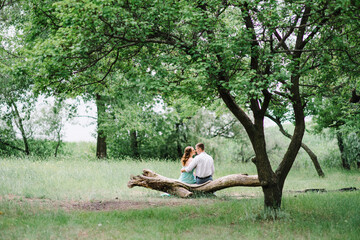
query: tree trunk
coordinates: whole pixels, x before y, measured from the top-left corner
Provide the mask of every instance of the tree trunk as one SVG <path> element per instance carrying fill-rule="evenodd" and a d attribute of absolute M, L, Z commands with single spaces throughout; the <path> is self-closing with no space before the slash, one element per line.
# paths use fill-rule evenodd
<path fill-rule="evenodd" d="M 96 94 L 97 117 L 97 147 L 96 156 L 99 158 L 105 158 L 107 157 L 107 153 L 106 136 L 104 131 L 102 128 L 103 119 L 105 118 L 105 103 L 101 96 L 102 95 Z"/>
<path fill-rule="evenodd" d="M 60 134 L 61 129 L 61 127 L 57 132 L 57 142 L 55 148 L 54 157 L 57 157 L 59 146 L 60 148 L 61 142 L 61 132 Z"/>
<path fill-rule="evenodd" d="M 136 158 L 140 157 L 139 156 L 139 149 L 137 137 L 137 131 L 135 130 L 131 130 L 130 133 L 131 151 L 132 149 L 133 155 Z"/>
<path fill-rule="evenodd" d="M 344 152 L 344 148 L 343 137 L 342 133 L 338 131 L 337 133 L 337 137 L 339 149 L 341 154 L 342 165 L 344 169 L 350 170 L 350 165 L 347 160 Z"/>
<path fill-rule="evenodd" d="M 260 185 L 257 175 L 235 174 L 222 177 L 213 181 L 209 181 L 203 184 L 198 185 L 196 184 L 189 184 L 183 183 L 175 179 L 171 179 L 160 175 L 150 170 L 144 169 L 142 175 L 135 176 L 131 176 L 130 180 L 128 183 L 128 187 L 131 188 L 135 186 L 139 186 L 168 193 L 172 195 L 178 196 L 184 198 L 190 197 L 195 194 L 204 193 L 213 193 L 219 190 L 231 187 L 241 186 L 256 187 Z"/>
<path fill-rule="evenodd" d="M 280 209 L 281 205 L 282 195 L 282 184 L 279 183 L 279 179 L 272 169 L 270 163 L 266 150 L 266 146 L 264 132 L 260 133 L 257 133 L 253 143 L 256 157 L 253 160 L 256 166 L 260 182 L 261 182 L 262 188 L 264 195 L 264 209 L 269 210 L 267 209 L 274 210 Z"/>
<path fill-rule="evenodd" d="M 282 190 L 282 184 L 279 184 L 278 179 L 272 169 L 268 156 L 266 152 L 266 145 L 263 124 L 263 114 L 261 117 L 261 111 L 257 111 L 258 115 L 256 115 L 255 120 L 255 124 L 253 124 L 251 120 L 235 101 L 230 92 L 223 88 L 224 87 L 219 86 L 218 90 L 221 97 L 224 102 L 229 109 L 234 115 L 241 123 L 244 127 L 250 139 L 253 148 L 255 153 L 255 157 L 253 160 L 256 166 L 258 174 L 258 178 L 262 186 L 263 191 L 264 195 L 264 209 L 271 209 L 275 210 L 280 208 L 281 204 Z M 270 101 L 269 97 L 270 96 L 266 95 L 266 102 Z"/>
<path fill-rule="evenodd" d="M 301 146 L 307 153 L 312 161 L 317 172 L 320 177 L 325 177 L 325 175 L 319 163 L 316 155 L 311 150 L 308 146 L 303 143 L 302 142 Z"/>
<path fill-rule="evenodd" d="M 30 150 L 27 137 L 25 131 L 23 124 L 23 119 L 22 119 L 15 103 L 11 99 L 11 103 L 10 103 L 13 110 L 13 115 L 15 119 L 15 122 L 17 126 L 21 133 L 24 145 L 24 151 L 26 155 L 30 155 Z"/>
<path fill-rule="evenodd" d="M 302 143 L 301 146 L 307 153 L 312 161 L 317 172 L 320 177 L 324 177 L 325 175 L 319 163 L 316 155 L 315 154 L 306 144 Z M 292 138 L 292 135 L 290 134 L 284 129 L 282 124 L 281 123 L 280 119 L 272 117 L 271 115 L 267 114 L 265 115 L 270 119 L 275 123 L 276 123 L 279 128 L 279 131 L 286 137 L 290 139 Z"/>
<path fill-rule="evenodd" d="M 104 131 L 100 130 L 100 132 L 98 129 L 97 144 L 97 150 L 96 154 L 97 158 L 105 158 L 107 157 L 107 153 L 106 138 L 106 137 L 102 135 L 104 135 Z"/>
<path fill-rule="evenodd" d="M 280 184 L 272 184 L 268 186 L 263 186 L 264 198 L 264 208 L 266 209 L 275 210 L 280 209 L 281 205 L 282 197 L 282 188 L 278 185 Z"/>
<path fill-rule="evenodd" d="M 176 141 L 177 151 L 177 155 L 180 159 L 182 157 L 183 153 L 183 151 L 180 140 L 180 126 L 182 125 L 182 121 L 180 122 L 175 124 L 176 132 Z"/>

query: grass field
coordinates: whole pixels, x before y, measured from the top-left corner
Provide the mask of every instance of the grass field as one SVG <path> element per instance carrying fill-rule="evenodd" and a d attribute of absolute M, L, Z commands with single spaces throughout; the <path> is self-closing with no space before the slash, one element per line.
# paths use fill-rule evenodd
<path fill-rule="evenodd" d="M 168 177 L 176 178 L 180 175 L 178 162 L 152 160 L 148 161 L 115 160 L 99 161 L 88 158 L 63 158 L 42 160 L 31 158 L 8 158 L 0 160 L 0 239 L 240 239 L 360 239 L 360 191 L 342 192 L 334 191 L 341 188 L 352 187 L 360 188 L 360 170 L 345 171 L 335 168 L 324 168 L 326 178 L 319 178 L 312 166 L 297 167 L 292 170 L 286 182 L 280 218 L 274 221 L 263 212 L 263 196 L 260 188 L 235 187 L 219 191 L 216 198 L 181 199 L 173 197 L 161 197 L 161 193 L 142 188 L 128 189 L 126 184 L 130 176 L 140 174 L 145 167 Z M 215 178 L 234 173 L 256 174 L 255 166 L 251 163 L 246 164 L 226 162 L 216 163 L 216 173 Z M 327 193 L 295 193 L 308 188 L 325 188 Z"/>

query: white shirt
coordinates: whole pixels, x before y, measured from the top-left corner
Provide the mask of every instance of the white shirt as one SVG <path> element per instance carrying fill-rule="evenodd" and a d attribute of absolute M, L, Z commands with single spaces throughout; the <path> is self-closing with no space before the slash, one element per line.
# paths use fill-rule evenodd
<path fill-rule="evenodd" d="M 212 157 L 206 153 L 204 152 L 202 152 L 194 158 L 190 164 L 186 167 L 184 167 L 185 171 L 188 172 L 192 171 L 195 167 L 196 169 L 196 176 L 202 178 L 207 177 L 214 174 L 214 162 Z"/>

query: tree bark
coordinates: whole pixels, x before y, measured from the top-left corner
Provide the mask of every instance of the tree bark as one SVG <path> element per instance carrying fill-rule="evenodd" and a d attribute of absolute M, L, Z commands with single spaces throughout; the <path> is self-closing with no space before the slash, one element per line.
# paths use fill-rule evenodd
<path fill-rule="evenodd" d="M 258 175 L 235 174 L 222 177 L 217 179 L 213 181 L 209 181 L 205 183 L 200 185 L 194 184 L 189 184 L 183 183 L 175 179 L 168 178 L 160 175 L 148 169 L 144 169 L 142 175 L 135 176 L 131 176 L 130 180 L 127 187 L 132 188 L 136 186 L 139 186 L 168 193 L 180 197 L 185 198 L 190 197 L 195 194 L 213 193 L 220 190 L 231 187 L 241 186 L 256 187 L 260 186 L 260 182 L 257 176 Z"/>
<path fill-rule="evenodd" d="M 183 125 L 182 121 L 179 121 L 181 122 L 175 124 L 176 133 L 176 137 L 177 153 L 178 157 L 181 158 L 183 154 L 183 151 L 180 140 L 180 126 Z"/>
<path fill-rule="evenodd" d="M 101 96 L 102 95 L 96 94 L 97 117 L 97 149 L 96 154 L 97 158 L 105 158 L 107 157 L 107 153 L 106 136 L 104 130 L 102 129 L 102 125 L 105 113 L 105 103 Z"/>
<path fill-rule="evenodd" d="M 58 151 L 60 147 L 61 143 L 61 132 L 60 134 L 61 129 L 60 128 L 57 132 L 57 140 L 55 148 L 54 157 L 57 157 Z"/>
<path fill-rule="evenodd" d="M 139 153 L 139 149 L 137 135 L 137 131 L 135 130 L 131 130 L 130 133 L 131 151 L 132 149 L 133 155 L 136 159 L 137 158 L 140 156 Z"/>
<path fill-rule="evenodd" d="M 306 145 L 303 143 L 302 142 L 301 146 L 307 153 L 312 161 L 317 172 L 320 177 L 325 177 L 325 175 L 318 161 L 317 157 L 314 152 L 312 152 L 310 148 Z"/>
<path fill-rule="evenodd" d="M 24 145 L 24 151 L 26 155 L 30 155 L 30 150 L 27 136 L 26 135 L 25 128 L 24 130 L 23 120 L 21 117 L 16 104 L 13 100 L 10 100 L 10 105 L 13 110 L 13 115 L 15 119 L 15 122 L 17 126 L 21 133 Z"/>
<path fill-rule="evenodd" d="M 342 165 L 344 169 L 350 170 L 350 165 L 347 160 L 344 152 L 344 146 L 342 133 L 338 131 L 337 134 L 338 145 L 341 155 Z"/>

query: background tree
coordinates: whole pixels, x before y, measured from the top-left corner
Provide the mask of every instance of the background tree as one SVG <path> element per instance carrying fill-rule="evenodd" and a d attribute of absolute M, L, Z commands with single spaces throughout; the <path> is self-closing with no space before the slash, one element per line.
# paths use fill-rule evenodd
<path fill-rule="evenodd" d="M 23 68 L 16 68 L 17 63 L 24 60 L 20 50 L 22 43 L 21 37 L 19 37 L 21 30 L 17 25 L 22 19 L 19 6 L 16 1 L 0 1 L 0 37 L 1 41 L 0 50 L 0 80 L 1 84 L 0 95 L 0 106 L 1 110 L 0 115 L 2 122 L 0 129 L 0 140 L 3 145 L 13 150 L 21 151 L 28 155 L 30 154 L 29 138 L 31 134 L 31 127 L 27 125 L 27 121 L 33 108 L 36 97 L 28 90 L 31 84 L 31 80 L 26 74 Z M 17 139 L 17 134 L 20 134 L 22 141 L 21 145 Z"/>
<path fill-rule="evenodd" d="M 52 143 L 53 154 L 56 158 L 63 141 L 65 122 L 71 119 L 75 114 L 73 108 L 71 108 L 71 105 L 67 104 L 61 99 L 55 99 L 52 103 L 48 101 L 42 102 L 43 104 L 46 103 L 46 105 L 38 108 L 39 109 L 35 116 L 33 116 L 33 120 L 36 126 L 35 133 L 37 138 L 41 139 L 46 140 Z"/>
<path fill-rule="evenodd" d="M 359 83 L 356 81 L 350 82 L 343 80 L 339 80 L 333 85 L 326 85 L 332 90 L 330 95 L 324 94 L 315 98 L 314 102 L 316 107 L 313 112 L 314 116 L 313 120 L 316 124 L 314 130 L 319 133 L 325 129 L 330 129 L 334 137 L 337 138 L 339 149 L 340 150 L 342 167 L 346 169 L 350 169 L 351 164 L 356 162 L 359 166 L 360 159 L 357 153 L 360 151 L 359 147 L 360 137 L 359 132 L 360 124 L 359 119 L 360 107 L 358 103 L 349 103 L 352 93 L 351 89 Z"/>
<path fill-rule="evenodd" d="M 112 97 L 110 101 L 108 119 L 105 130 L 109 137 L 108 141 L 111 155 L 117 157 L 126 155 L 137 158 L 152 157 L 170 159 L 178 159 L 183 154 L 183 150 L 186 145 L 191 145 L 187 138 L 187 127 L 184 120 L 188 118 L 198 109 L 194 106 L 190 106 L 190 100 L 178 99 L 170 105 L 166 104 L 162 98 L 149 92 L 144 92 L 144 89 L 131 85 L 126 86 L 113 86 L 109 92 Z"/>

